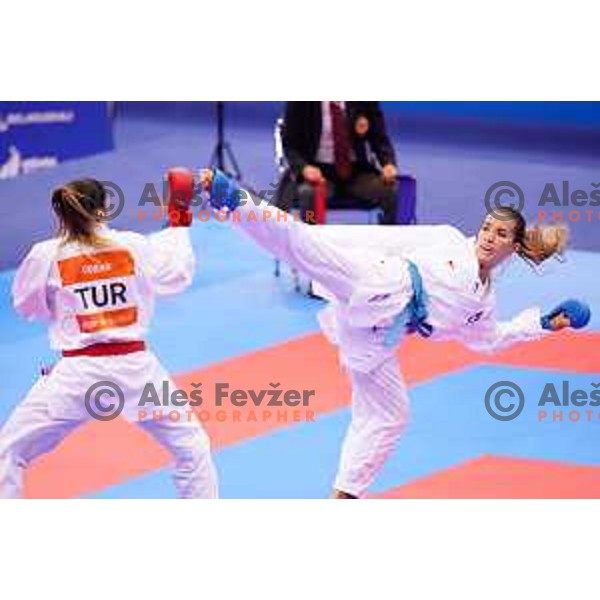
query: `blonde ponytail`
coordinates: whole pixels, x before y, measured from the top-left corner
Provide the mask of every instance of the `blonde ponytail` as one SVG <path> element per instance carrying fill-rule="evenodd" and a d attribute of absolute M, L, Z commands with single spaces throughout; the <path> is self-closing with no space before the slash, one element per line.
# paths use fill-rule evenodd
<path fill-rule="evenodd" d="M 568 244 L 569 232 L 567 227 L 563 225 L 537 225 L 525 230 L 522 241 L 520 242 L 521 248 L 518 253 L 524 259 L 532 262 L 537 265 L 554 256 L 560 258 L 563 254 Z"/>

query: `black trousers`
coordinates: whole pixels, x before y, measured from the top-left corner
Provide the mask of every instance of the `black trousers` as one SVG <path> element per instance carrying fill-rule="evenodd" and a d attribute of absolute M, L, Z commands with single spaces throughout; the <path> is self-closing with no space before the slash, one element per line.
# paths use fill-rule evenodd
<path fill-rule="evenodd" d="M 388 184 L 384 182 L 381 174 L 372 168 L 366 168 L 355 165 L 351 177 L 344 181 L 338 180 L 333 165 L 318 165 L 327 181 L 327 207 L 335 209 L 370 209 L 381 208 L 383 213 L 381 224 L 396 224 L 398 186 L 396 182 Z M 277 192 L 275 202 L 278 208 L 287 211 L 294 209 L 299 209 L 304 220 L 309 223 L 314 222 L 315 198 L 315 190 L 314 186 L 303 181 L 295 181 L 289 172 L 284 175 Z"/>

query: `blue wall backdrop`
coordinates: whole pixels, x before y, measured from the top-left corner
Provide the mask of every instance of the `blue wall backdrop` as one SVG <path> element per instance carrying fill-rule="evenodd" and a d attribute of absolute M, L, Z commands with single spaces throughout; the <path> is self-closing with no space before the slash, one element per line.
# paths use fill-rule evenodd
<path fill-rule="evenodd" d="M 541 126 L 565 129 L 595 129 L 600 131 L 600 102 L 501 102 L 497 101 L 481 102 L 436 102 L 432 101 L 412 102 L 389 101 L 382 104 L 386 113 L 391 115 L 412 116 L 421 118 L 469 120 L 479 120 L 488 124 L 512 126 Z"/>
<path fill-rule="evenodd" d="M 382 101 L 389 132 L 399 139 L 422 139 L 450 141 L 463 144 L 515 146 L 515 144 L 526 147 L 600 155 L 600 102 L 537 102 L 422 101 Z M 181 121 L 212 122 L 215 117 L 215 102 L 123 102 L 118 104 L 117 112 L 120 117 L 149 120 L 164 119 Z M 275 119 L 283 113 L 284 102 L 226 102 L 226 122 L 228 126 L 243 126 L 271 127 Z"/>
<path fill-rule="evenodd" d="M 537 218 L 537 200 L 548 181 L 561 189 L 562 181 L 568 180 L 572 189 L 588 193 L 599 185 L 597 166 L 600 160 L 600 102 L 381 102 L 402 170 L 417 177 L 418 215 L 421 223 L 451 223 L 471 233 L 477 228 L 484 210 L 483 198 L 490 185 L 498 181 L 513 181 L 522 187 L 527 198 L 526 217 Z M 54 155 L 61 164 L 52 168 L 40 168 L 0 182 L 0 269 L 15 267 L 32 244 L 53 234 L 55 224 L 49 207 L 50 190 L 73 178 L 92 177 L 117 183 L 126 197 L 125 209 L 113 225 L 145 232 L 157 229 L 160 223 L 138 218 L 138 201 L 147 182 L 160 187 L 164 170 L 175 165 L 199 167 L 207 164 L 216 140 L 215 102 L 117 102 L 112 120 L 109 116 L 106 103 L 5 103 L 0 103 L 0 169 L 12 167 L 7 155 L 16 138 L 22 161 Z M 267 189 L 278 178 L 273 156 L 273 123 L 283 110 L 284 102 L 226 102 L 226 137 L 234 149 L 246 181 L 258 189 Z M 600 251 L 600 212 L 593 207 L 583 207 L 580 222 L 570 221 L 573 248 Z M 28 123 L 26 115 L 40 111 L 41 104 L 46 112 L 70 112 L 74 115 L 69 122 Z"/>
<path fill-rule="evenodd" d="M 397 118 L 404 120 L 410 118 L 422 121 L 451 122 L 478 121 L 485 125 L 511 127 L 534 126 L 566 130 L 570 129 L 587 130 L 593 129 L 600 132 L 600 102 L 508 102 L 492 101 L 488 102 L 468 101 L 382 101 L 382 106 L 388 119 L 393 122 Z M 121 102 L 118 109 L 122 115 L 154 117 L 174 117 L 185 118 L 211 115 L 214 111 L 214 102 Z M 269 120 L 282 113 L 284 102 L 227 102 L 227 114 L 233 121 L 242 120 L 248 121 L 254 119 L 258 122 Z"/>
<path fill-rule="evenodd" d="M 112 124 L 107 113 L 107 102 L 11 102 L 1 101 L 0 106 L 0 178 L 7 178 L 26 173 L 71 159 L 87 156 L 111 150 L 113 146 Z"/>

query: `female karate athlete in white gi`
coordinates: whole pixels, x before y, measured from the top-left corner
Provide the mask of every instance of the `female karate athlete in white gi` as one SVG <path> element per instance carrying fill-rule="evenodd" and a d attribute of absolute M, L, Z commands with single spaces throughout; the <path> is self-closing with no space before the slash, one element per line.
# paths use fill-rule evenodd
<path fill-rule="evenodd" d="M 504 210 L 501 221 L 487 216 L 476 238 L 469 238 L 451 226 L 368 227 L 360 226 L 308 226 L 242 190 L 220 172 L 207 170 L 199 174 L 204 187 L 210 189 L 211 203 L 215 208 L 233 210 L 230 219 L 260 245 L 322 286 L 331 304 L 318 316 L 327 339 L 339 346 L 342 364 L 348 369 L 352 384 L 352 421 L 344 442 L 334 489 L 335 498 L 356 498 L 364 495 L 407 425 L 409 409 L 407 390 L 397 364 L 397 346 L 404 332 L 417 332 L 437 340 L 457 339 L 478 350 L 492 350 L 519 341 L 541 337 L 548 329 L 557 330 L 569 325 L 579 327 L 589 321 L 589 308 L 576 301 L 568 301 L 543 318 L 539 308 L 529 308 L 509 322 L 497 322 L 494 315 L 495 301 L 491 277 L 492 270 L 515 253 L 537 264 L 565 248 L 566 232 L 558 228 L 527 230 L 522 216 L 516 211 Z"/>
<path fill-rule="evenodd" d="M 150 382 L 158 392 L 167 380 L 171 390 L 176 387 L 153 353 L 146 348 L 145 338 L 151 319 L 155 295 L 179 293 L 191 283 L 195 261 L 189 238 L 190 213 L 188 207 L 169 201 L 169 227 L 147 238 L 137 233 L 111 230 L 101 221 L 106 205 L 106 191 L 100 182 L 88 179 L 72 182 L 54 191 L 51 203 L 60 223 L 59 236 L 34 245 L 18 270 L 13 285 L 14 308 L 26 319 L 48 319 L 51 346 L 64 356 L 49 374 L 41 377 L 0 430 L 0 497 L 14 498 L 22 495 L 23 470 L 38 456 L 55 448 L 66 435 L 91 417 L 83 402 L 86 391 L 96 383 L 108 381 L 103 398 L 99 396 L 93 410 L 102 417 L 118 395 L 113 385 L 122 390 L 123 416 L 137 423 L 173 454 L 174 462 L 174 480 L 179 498 L 213 498 L 217 496 L 217 480 L 210 453 L 209 440 L 198 420 L 183 408 L 169 407 L 169 411 L 181 411 L 180 420 L 138 420 L 139 401 L 145 386 Z M 185 185 L 176 169 L 169 174 L 172 193 L 174 184 Z"/>

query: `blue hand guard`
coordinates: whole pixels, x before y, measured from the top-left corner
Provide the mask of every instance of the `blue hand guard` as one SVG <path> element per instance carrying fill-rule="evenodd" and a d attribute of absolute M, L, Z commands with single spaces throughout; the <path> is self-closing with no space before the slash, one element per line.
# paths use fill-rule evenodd
<path fill-rule="evenodd" d="M 209 202 L 214 209 L 219 210 L 226 208 L 233 212 L 238 206 L 241 199 L 242 193 L 236 182 L 221 171 L 215 168 L 210 194 Z"/>
<path fill-rule="evenodd" d="M 542 316 L 541 320 L 541 324 L 544 329 L 552 330 L 552 320 L 562 313 L 570 320 L 570 327 L 577 329 L 585 327 L 589 323 L 591 316 L 591 310 L 587 304 L 577 300 L 571 299 L 561 303 L 556 308 L 546 315 Z"/>

